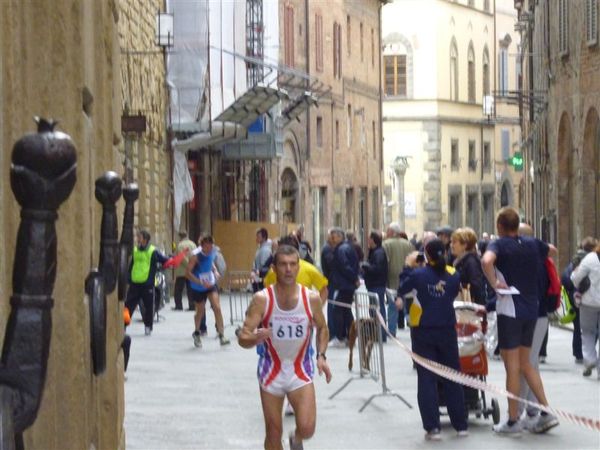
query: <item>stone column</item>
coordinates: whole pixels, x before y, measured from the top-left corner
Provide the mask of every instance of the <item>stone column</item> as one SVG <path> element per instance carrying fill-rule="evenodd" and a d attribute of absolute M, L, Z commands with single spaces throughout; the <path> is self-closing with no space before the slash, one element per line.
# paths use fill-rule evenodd
<path fill-rule="evenodd" d="M 405 230 L 405 219 L 404 202 L 405 204 L 404 195 L 404 177 L 409 166 L 407 158 L 402 156 L 397 156 L 394 161 L 392 165 L 394 172 L 396 176 L 397 183 L 398 197 L 398 210 L 399 214 L 398 218 L 398 222 L 402 230 Z"/>

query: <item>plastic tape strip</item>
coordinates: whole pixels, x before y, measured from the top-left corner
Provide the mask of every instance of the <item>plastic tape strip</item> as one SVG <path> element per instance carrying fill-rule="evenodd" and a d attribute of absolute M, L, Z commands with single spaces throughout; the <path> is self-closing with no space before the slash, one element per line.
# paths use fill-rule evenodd
<path fill-rule="evenodd" d="M 580 416 L 521 398 L 507 391 L 503 388 L 490 384 L 446 366 L 422 357 L 414 352 L 394 336 L 390 332 L 386 324 L 377 307 L 373 307 L 379 321 L 388 336 L 418 364 L 424 367 L 442 377 L 465 386 L 495 394 L 521 402 L 562 418 L 577 425 L 593 430 L 600 431 L 600 420 Z M 332 305 L 348 308 L 352 308 L 351 304 L 328 300 Z"/>

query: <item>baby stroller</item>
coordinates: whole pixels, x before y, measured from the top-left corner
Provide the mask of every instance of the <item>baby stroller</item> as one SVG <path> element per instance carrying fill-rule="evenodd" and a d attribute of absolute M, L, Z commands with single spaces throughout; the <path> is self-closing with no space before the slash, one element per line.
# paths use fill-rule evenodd
<path fill-rule="evenodd" d="M 457 321 L 456 326 L 461 372 L 485 381 L 488 373 L 488 364 L 485 346 L 485 334 L 487 330 L 487 313 L 485 307 L 471 302 L 455 301 L 454 306 Z M 465 405 L 467 417 L 473 413 L 477 419 L 482 416 L 486 419 L 491 415 L 494 424 L 499 423 L 500 419 L 499 405 L 497 399 L 492 399 L 489 408 L 485 392 L 464 385 Z M 440 388 L 440 406 L 445 406 L 442 390 Z"/>

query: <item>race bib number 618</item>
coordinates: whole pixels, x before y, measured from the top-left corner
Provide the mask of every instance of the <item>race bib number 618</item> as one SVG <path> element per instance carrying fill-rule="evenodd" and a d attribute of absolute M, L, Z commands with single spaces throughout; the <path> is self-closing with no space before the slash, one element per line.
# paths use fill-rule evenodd
<path fill-rule="evenodd" d="M 281 340 L 301 339 L 306 336 L 307 326 L 303 323 L 298 323 L 298 324 L 287 321 L 278 320 L 274 319 L 272 323 L 272 327 L 273 338 Z"/>

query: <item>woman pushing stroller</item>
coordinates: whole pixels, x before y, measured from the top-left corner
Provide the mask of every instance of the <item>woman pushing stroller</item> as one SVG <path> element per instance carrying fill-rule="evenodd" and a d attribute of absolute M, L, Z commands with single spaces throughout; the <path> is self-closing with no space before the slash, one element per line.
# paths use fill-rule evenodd
<path fill-rule="evenodd" d="M 409 319 L 411 330 L 412 349 L 416 354 L 454 369 L 460 370 L 456 328 L 456 316 L 453 303 L 460 290 L 460 278 L 454 268 L 446 265 L 444 244 L 440 239 L 434 239 L 425 246 L 426 264 L 422 268 L 417 262 L 417 254 L 413 253 L 406 258 L 406 266 L 400 276 L 397 305 L 401 306 L 401 297 L 414 291 L 414 300 L 409 310 Z M 418 403 L 423 425 L 426 432 L 425 440 L 440 440 L 440 417 L 438 397 L 438 380 L 442 382 L 449 415 L 452 425 L 460 438 L 468 435 L 463 389 L 461 385 L 439 377 L 424 367 L 417 365 L 418 383 Z"/>

